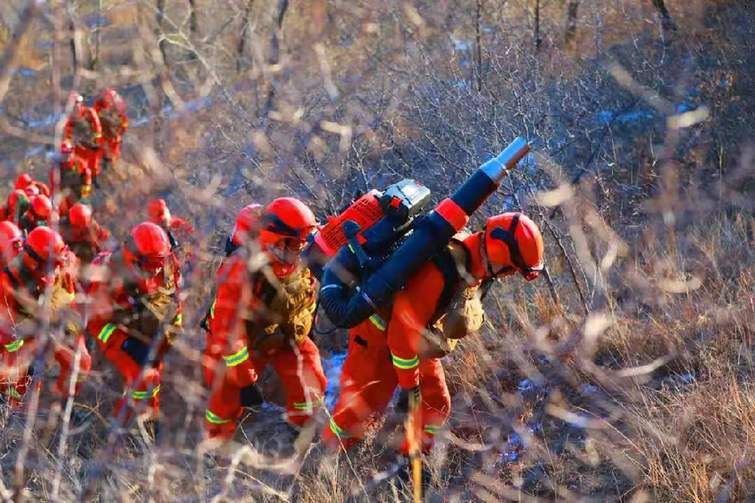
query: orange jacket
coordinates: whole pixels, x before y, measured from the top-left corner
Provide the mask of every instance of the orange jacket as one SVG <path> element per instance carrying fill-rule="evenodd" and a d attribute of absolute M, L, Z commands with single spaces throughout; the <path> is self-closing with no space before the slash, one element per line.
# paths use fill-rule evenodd
<path fill-rule="evenodd" d="M 89 300 L 86 331 L 90 336 L 94 337 L 102 348 L 107 349 L 111 334 L 116 330 L 128 334 L 132 334 L 130 323 L 140 323 L 141 313 L 145 313 L 144 301 L 149 296 L 132 280 L 133 273 L 125 263 L 121 253 L 104 252 L 100 254 L 92 263 L 94 270 L 91 282 L 87 290 Z M 156 293 L 162 291 L 171 298 L 175 309 L 175 316 L 170 320 L 163 320 L 174 326 L 181 326 L 182 305 L 179 299 L 178 291 L 181 281 L 178 261 L 172 258 L 173 272 L 166 274 L 165 269 L 153 280 L 149 281 L 149 292 Z M 170 341 L 164 340 L 159 352 L 159 356 L 167 350 Z M 141 335 L 151 338 L 158 333 L 144 333 L 143 329 Z"/>
<path fill-rule="evenodd" d="M 391 354 L 391 358 L 401 387 L 407 389 L 419 386 L 419 351 L 423 333 L 434 323 L 448 306 L 442 306 L 441 310 L 439 304 L 446 286 L 456 292 L 461 287 L 470 286 L 460 276 L 454 276 L 455 285 L 446 285 L 447 278 L 434 261 L 429 261 L 415 274 L 408 281 L 405 288 L 395 295 L 387 329 L 387 341 Z M 472 269 L 479 261 L 479 254 L 475 248 L 477 243 L 474 237 L 463 242 L 457 241 L 469 254 L 470 261 L 468 265 Z M 474 285 L 480 284 L 479 279 Z"/>
<path fill-rule="evenodd" d="M 278 337 L 292 337 L 298 342 L 304 340 L 308 334 L 307 324 L 313 314 L 316 294 L 314 279 L 308 269 L 298 269 L 287 278 L 304 278 L 306 285 L 295 292 L 285 289 L 283 304 L 292 299 L 290 310 L 284 313 L 285 307 L 281 305 L 279 294 L 269 286 L 262 271 L 255 274 L 248 272 L 246 253 L 237 253 L 228 257 L 217 273 L 217 292 L 210 313 L 206 353 L 208 358 L 206 365 L 210 366 L 222 358 L 225 365 L 225 378 L 238 387 L 244 387 L 253 383 L 256 379 L 250 347 L 263 352 L 274 349 L 274 345 L 267 347 L 266 342 L 278 341 Z M 292 333 L 291 327 L 296 327 L 301 333 Z"/>
<path fill-rule="evenodd" d="M 5 352 L 13 352 L 19 349 L 24 340 L 32 338 L 37 335 L 38 328 L 34 322 L 24 323 L 35 318 L 39 298 L 44 292 L 37 285 L 21 265 L 21 257 L 17 256 L 9 265 L 0 272 L 0 344 Z M 74 299 L 74 275 L 78 264 L 74 257 L 68 256 L 65 268 L 55 277 L 55 284 L 52 289 L 49 307 L 54 311 L 65 305 L 71 305 Z"/>
<path fill-rule="evenodd" d="M 116 160 L 120 158 L 122 141 L 122 137 L 128 130 L 129 124 L 127 115 L 113 107 L 101 107 L 96 104 L 95 109 L 102 127 L 102 130 L 106 155 L 111 159 Z"/>
<path fill-rule="evenodd" d="M 222 359 L 225 364 L 225 379 L 241 388 L 254 383 L 257 379 L 253 364 L 249 354 L 245 322 L 245 310 L 254 303 L 249 273 L 243 254 L 235 254 L 225 260 L 216 273 L 217 292 L 210 310 L 206 352 L 214 361 L 209 361 L 205 364 L 214 366 L 216 361 Z"/>
<path fill-rule="evenodd" d="M 71 142 L 77 151 L 82 148 L 89 150 L 95 150 L 101 148 L 103 144 L 103 130 L 97 113 L 93 108 L 82 106 L 79 113 L 74 112 L 68 118 L 64 127 L 63 138 Z M 89 127 L 88 138 L 74 138 L 74 134 L 75 124 L 83 120 L 87 122 Z M 80 141 L 86 141 L 86 145 L 81 144 Z"/>

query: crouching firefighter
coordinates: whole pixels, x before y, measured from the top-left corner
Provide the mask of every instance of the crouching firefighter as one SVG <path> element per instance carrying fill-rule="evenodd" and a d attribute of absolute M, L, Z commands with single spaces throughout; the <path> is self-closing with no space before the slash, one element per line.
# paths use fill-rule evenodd
<path fill-rule="evenodd" d="M 204 421 L 210 439 L 225 440 L 232 438 L 243 407 L 261 404 L 262 396 L 254 385 L 267 365 L 271 365 L 285 389 L 287 420 L 295 429 L 307 423 L 321 404 L 326 384 L 318 349 L 309 336 L 316 307 L 316 282 L 308 268 L 301 263 L 300 255 L 309 234 L 316 229 L 316 220 L 310 209 L 296 198 L 276 198 L 261 213 L 257 240 L 246 239 L 244 246 L 228 257 L 217 273 L 217 293 L 211 309 L 204 363 L 206 381 L 211 391 Z"/>
<path fill-rule="evenodd" d="M 32 380 L 34 360 L 38 357 L 44 359 L 45 350 L 50 347 L 60 368 L 58 377 L 53 389 L 57 394 L 65 396 L 77 390 L 78 382 L 70 382 L 78 353 L 78 376 L 84 376 L 90 369 L 91 359 L 80 333 L 81 329 L 80 317 L 73 307 L 75 296 L 74 288 L 75 258 L 67 249 L 60 235 L 48 227 L 40 226 L 31 231 L 17 256 L 10 261 L 0 274 L 1 303 L 0 316 L 0 339 L 2 359 L 0 370 L 0 383 L 10 406 L 19 406 Z"/>
<path fill-rule="evenodd" d="M 88 291 L 87 320 L 86 333 L 95 339 L 105 357 L 116 369 L 124 380 L 124 393 L 116 404 L 114 415 L 118 424 L 125 424 L 135 412 L 142 413 L 156 426 L 159 412 L 161 376 L 164 355 L 173 344 L 180 331 L 182 306 L 178 295 L 181 279 L 179 264 L 172 253 L 167 235 L 160 227 L 150 222 L 143 222 L 133 227 L 123 246 L 113 252 L 102 253 L 94 260 L 91 281 Z"/>

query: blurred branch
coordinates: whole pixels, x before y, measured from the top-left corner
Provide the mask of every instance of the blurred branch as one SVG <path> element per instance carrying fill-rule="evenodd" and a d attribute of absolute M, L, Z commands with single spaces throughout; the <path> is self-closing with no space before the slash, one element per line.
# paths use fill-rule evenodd
<path fill-rule="evenodd" d="M 575 37 L 576 37 L 579 0 L 569 0 L 567 7 L 567 16 L 564 37 L 564 43 L 567 48 L 573 46 Z"/>
<path fill-rule="evenodd" d="M 4 100 L 9 88 L 10 82 L 16 69 L 19 57 L 19 48 L 22 41 L 33 20 L 39 12 L 40 1 L 36 0 L 29 0 L 21 14 L 17 25 L 13 31 L 13 35 L 10 41 L 6 47 L 0 60 L 0 104 Z"/>
<path fill-rule="evenodd" d="M 661 17 L 663 30 L 666 31 L 671 31 L 676 30 L 676 26 L 665 4 L 665 0 L 653 0 L 653 4 L 658 12 L 659 16 Z"/>
<path fill-rule="evenodd" d="M 482 63 L 481 32 L 481 8 L 482 0 L 476 0 L 475 29 L 476 45 L 475 43 L 476 71 L 476 78 L 477 90 L 479 93 L 482 89 Z"/>
<path fill-rule="evenodd" d="M 9 135 L 26 141 L 32 143 L 36 143 L 46 145 L 55 145 L 54 136 L 41 135 L 14 125 L 10 123 L 6 117 L 0 114 L 0 130 Z"/>
<path fill-rule="evenodd" d="M 242 62 L 248 33 L 251 28 L 251 15 L 254 3 L 255 0 L 248 0 L 244 12 L 242 20 L 242 27 L 240 31 L 239 40 L 237 48 L 236 67 L 237 72 L 240 72 L 242 67 Z"/>

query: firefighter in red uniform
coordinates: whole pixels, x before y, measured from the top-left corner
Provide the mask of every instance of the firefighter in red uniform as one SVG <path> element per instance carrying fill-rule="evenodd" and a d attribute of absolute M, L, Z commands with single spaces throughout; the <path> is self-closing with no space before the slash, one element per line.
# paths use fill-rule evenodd
<path fill-rule="evenodd" d="M 153 199 L 148 202 L 147 210 L 149 221 L 158 225 L 166 232 L 171 243 L 171 246 L 174 251 L 182 247 L 184 243 L 194 232 L 193 227 L 186 220 L 173 216 L 164 199 Z"/>
<path fill-rule="evenodd" d="M 19 189 L 14 189 L 8 196 L 4 213 L 4 219 L 18 224 L 22 215 L 29 209 L 30 202 L 29 198 L 23 190 Z"/>
<path fill-rule="evenodd" d="M 21 250 L 23 245 L 23 235 L 20 229 L 13 223 L 9 221 L 2 221 L 0 224 L 0 269 L 5 268 Z"/>
<path fill-rule="evenodd" d="M 173 343 L 181 327 L 181 305 L 178 295 L 181 280 L 178 263 L 171 251 L 168 237 L 160 227 L 150 222 L 143 222 L 133 227 L 123 247 L 111 253 L 102 253 L 93 263 L 92 282 L 88 289 L 87 334 L 95 339 L 105 357 L 116 369 L 124 380 L 125 393 L 116 405 L 114 416 L 121 425 L 131 418 L 133 412 L 141 412 L 144 408 L 149 420 L 157 421 L 159 412 L 161 371 L 163 367 L 163 356 Z"/>
<path fill-rule="evenodd" d="M 86 162 L 75 154 L 73 144 L 66 140 L 61 143 L 57 158 L 49 173 L 50 184 L 53 193 L 60 193 L 60 199 L 56 199 L 61 216 L 66 214 L 71 206 L 81 200 L 87 201 L 92 191 L 92 173 Z"/>
<path fill-rule="evenodd" d="M 19 227 L 23 231 L 27 233 L 39 226 L 50 226 L 54 217 L 52 204 L 47 196 L 40 194 L 31 197 L 30 201 L 29 208 L 19 219 Z"/>
<path fill-rule="evenodd" d="M 101 169 L 100 162 L 103 152 L 103 142 L 102 127 L 96 111 L 92 108 L 84 105 L 82 96 L 76 92 L 71 94 L 72 109 L 64 128 L 64 140 L 69 141 L 73 146 L 75 155 L 83 161 L 94 178 L 99 175 Z"/>
<path fill-rule="evenodd" d="M 318 349 L 309 336 L 316 304 L 316 284 L 310 272 L 301 262 L 300 255 L 308 236 L 316 227 L 316 220 L 309 208 L 297 199 L 284 197 L 272 201 L 262 213 L 257 241 L 248 240 L 246 246 L 230 256 L 217 273 L 218 286 L 215 301 L 212 306 L 204 362 L 206 379 L 211 392 L 205 418 L 205 425 L 210 438 L 223 440 L 232 438 L 243 407 L 260 404 L 261 397 L 253 385 L 269 363 L 278 375 L 286 393 L 287 420 L 293 427 L 301 427 L 310 419 L 321 403 L 326 384 Z M 254 254 L 255 246 L 263 252 Z"/>
<path fill-rule="evenodd" d="M 226 239 L 225 248 L 226 258 L 232 254 L 243 245 L 248 238 L 256 237 L 263 208 L 261 204 L 252 203 L 242 208 L 237 215 L 232 232 Z"/>
<path fill-rule="evenodd" d="M 49 197 L 50 195 L 50 188 L 42 182 L 34 180 L 32 176 L 27 173 L 22 173 L 17 178 L 15 184 L 14 189 L 24 190 L 29 196 L 38 194 L 42 194 Z"/>
<path fill-rule="evenodd" d="M 102 127 L 104 152 L 103 150 L 103 159 L 105 167 L 112 167 L 120 159 L 121 153 L 122 139 L 128 128 L 128 118 L 126 112 L 126 104 L 122 97 L 112 88 L 106 88 L 99 95 L 94 104 L 94 109 L 97 114 Z"/>
<path fill-rule="evenodd" d="M 29 235 L 20 253 L 3 270 L 0 276 L 1 303 L 0 316 L 0 342 L 2 346 L 2 370 L 0 374 L 3 389 L 11 405 L 19 405 L 31 381 L 31 365 L 40 344 L 47 344 L 46 340 L 39 337 L 39 329 L 45 325 L 50 331 L 54 356 L 60 367 L 60 373 L 53 389 L 58 393 L 67 394 L 70 387 L 70 379 L 77 350 L 80 354 L 79 371 L 84 376 L 91 366 L 91 359 L 82 337 L 75 335 L 81 330 L 77 312 L 71 308 L 74 300 L 74 283 L 72 273 L 75 269 L 75 259 L 67 249 L 60 235 L 48 227 L 36 227 Z M 58 327 L 64 336 L 57 336 Z M 74 383 L 74 392 L 78 385 Z"/>
<path fill-rule="evenodd" d="M 81 203 L 76 203 L 60 221 L 60 229 L 62 237 L 71 250 L 84 265 L 91 263 L 97 254 L 103 251 L 105 244 L 110 236 L 108 230 L 102 227 L 94 220 L 91 208 Z"/>
<path fill-rule="evenodd" d="M 543 243 L 540 231 L 530 219 L 520 213 L 505 213 L 488 219 L 484 230 L 464 238 L 453 240 L 446 251 L 424 265 L 407 283 L 405 288 L 395 296 L 390 312 L 374 316 L 351 330 L 348 353 L 342 372 L 340 396 L 323 436 L 326 446 L 347 448 L 362 438 L 370 420 L 381 414 L 389 402 L 397 385 L 402 389 L 398 408 L 412 410 L 416 430 L 412 432 L 419 448 L 425 453 L 431 448 L 434 436 L 450 414 L 450 399 L 440 358 L 452 350 L 457 340 L 480 328 L 484 317 L 479 297 L 493 279 L 518 272 L 528 281 L 536 279 L 543 267 Z M 408 434 L 401 448 L 402 453 L 408 454 L 411 447 Z"/>

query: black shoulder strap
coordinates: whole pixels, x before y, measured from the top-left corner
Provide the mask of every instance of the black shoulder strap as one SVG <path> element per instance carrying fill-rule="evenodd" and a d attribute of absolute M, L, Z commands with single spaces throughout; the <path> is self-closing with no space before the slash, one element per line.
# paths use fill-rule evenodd
<path fill-rule="evenodd" d="M 433 323 L 445 313 L 463 281 L 461 267 L 469 271 L 471 259 L 469 252 L 463 245 L 458 242 L 452 241 L 443 251 L 435 256 L 433 260 L 434 263 L 443 276 L 443 289 L 436 305 L 436 308 L 432 318 Z M 454 253 L 463 252 L 464 263 L 460 264 Z"/>
<path fill-rule="evenodd" d="M 18 279 L 10 268 L 6 266 L 3 270 L 6 273 L 10 280 L 14 288 L 14 289 L 18 290 L 21 286 L 19 281 Z"/>

